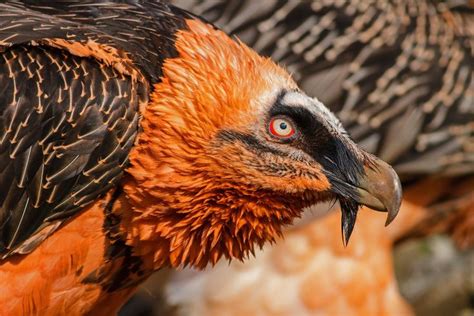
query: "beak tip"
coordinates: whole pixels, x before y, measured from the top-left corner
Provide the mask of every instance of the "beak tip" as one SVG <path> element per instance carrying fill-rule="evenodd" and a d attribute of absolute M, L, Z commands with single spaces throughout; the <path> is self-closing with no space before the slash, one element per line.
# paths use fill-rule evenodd
<path fill-rule="evenodd" d="M 402 186 L 398 176 L 391 166 L 390 168 L 391 172 L 391 173 L 393 177 L 392 194 L 392 198 L 386 207 L 387 211 L 387 217 L 386 221 L 385 226 L 388 226 L 395 219 L 399 212 L 402 200 Z"/>
<path fill-rule="evenodd" d="M 398 213 L 398 208 L 394 209 L 391 209 L 386 212 L 388 212 L 387 217 L 385 224 L 385 226 L 387 226 L 392 223 L 394 219 L 395 219 Z"/>

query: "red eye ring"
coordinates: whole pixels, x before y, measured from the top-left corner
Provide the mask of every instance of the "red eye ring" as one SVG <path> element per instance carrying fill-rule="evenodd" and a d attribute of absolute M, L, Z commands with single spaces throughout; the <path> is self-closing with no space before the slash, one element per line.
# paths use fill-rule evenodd
<path fill-rule="evenodd" d="M 275 117 L 270 120 L 269 125 L 269 131 L 272 136 L 282 139 L 288 139 L 292 137 L 296 132 L 295 127 L 294 129 L 293 124 L 290 120 L 283 117 Z"/>

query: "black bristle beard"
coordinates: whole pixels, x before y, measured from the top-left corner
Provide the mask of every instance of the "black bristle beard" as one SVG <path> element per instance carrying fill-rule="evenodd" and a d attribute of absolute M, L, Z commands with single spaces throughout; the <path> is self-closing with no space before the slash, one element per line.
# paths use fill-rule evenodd
<path fill-rule="evenodd" d="M 347 246 L 355 224 L 358 211 L 360 206 L 357 202 L 352 199 L 339 198 L 341 209 L 341 225 L 342 237 L 344 246 Z"/>

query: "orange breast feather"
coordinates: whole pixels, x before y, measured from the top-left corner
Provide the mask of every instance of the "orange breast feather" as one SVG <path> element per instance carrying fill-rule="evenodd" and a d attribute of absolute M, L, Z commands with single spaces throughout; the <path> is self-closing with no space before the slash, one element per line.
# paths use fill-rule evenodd
<path fill-rule="evenodd" d="M 97 268 L 103 265 L 106 239 L 103 229 L 104 216 L 103 209 L 107 197 L 96 202 L 86 210 L 57 231 L 31 253 L 25 256 L 18 255 L 11 257 L 0 265 L 0 315 L 105 315 L 113 314 L 124 300 L 133 292 L 132 288 L 107 294 L 98 284 L 86 284 L 82 280 Z"/>

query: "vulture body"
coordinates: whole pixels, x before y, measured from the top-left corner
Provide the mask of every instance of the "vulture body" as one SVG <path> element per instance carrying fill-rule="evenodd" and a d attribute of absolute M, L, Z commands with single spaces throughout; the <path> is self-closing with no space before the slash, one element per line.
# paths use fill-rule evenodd
<path fill-rule="evenodd" d="M 388 213 L 387 224 L 393 220 L 399 209 L 401 193 L 398 177 L 390 166 L 359 148 L 350 138 L 336 117 L 319 101 L 304 94 L 284 70 L 200 18 L 166 3 L 155 1 L 26 1 L 0 1 L 0 315 L 109 315 L 114 313 L 146 278 L 160 268 L 190 266 L 201 268 L 215 263 L 222 257 L 244 259 L 257 248 L 281 235 L 282 226 L 290 224 L 308 206 L 324 201 L 339 200 L 342 208 L 342 231 L 346 244 L 352 231 L 360 204 Z"/>

